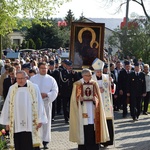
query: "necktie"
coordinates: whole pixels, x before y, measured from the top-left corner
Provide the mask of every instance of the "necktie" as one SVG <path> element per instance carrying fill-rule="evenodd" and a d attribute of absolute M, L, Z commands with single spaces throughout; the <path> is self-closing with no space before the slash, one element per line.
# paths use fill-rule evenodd
<path fill-rule="evenodd" d="M 138 73 L 136 73 L 137 78 L 138 77 Z"/>
<path fill-rule="evenodd" d="M 13 84 L 15 79 L 13 78 L 11 78 L 11 84 Z"/>

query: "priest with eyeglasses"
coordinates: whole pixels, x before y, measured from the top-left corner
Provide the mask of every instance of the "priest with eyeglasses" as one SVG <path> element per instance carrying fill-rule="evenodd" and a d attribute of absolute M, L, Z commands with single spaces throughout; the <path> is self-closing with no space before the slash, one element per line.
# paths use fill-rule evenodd
<path fill-rule="evenodd" d="M 47 123 L 47 117 L 45 111 L 44 104 L 41 96 L 40 91 L 37 85 L 31 82 L 26 78 L 28 77 L 25 71 L 18 71 L 16 74 L 16 78 L 17 82 L 9 88 L 8 94 L 5 101 L 0 118 L 0 124 L 6 125 L 6 130 L 9 130 L 10 136 L 10 149 L 16 148 L 14 149 L 17 150 L 39 150 L 40 148 L 41 141 L 40 139 L 38 130 L 42 125 L 43 124 Z"/>

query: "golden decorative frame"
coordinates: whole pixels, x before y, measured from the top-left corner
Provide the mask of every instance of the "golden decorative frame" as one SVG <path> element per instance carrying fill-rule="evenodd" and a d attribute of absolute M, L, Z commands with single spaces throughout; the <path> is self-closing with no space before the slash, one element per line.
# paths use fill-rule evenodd
<path fill-rule="evenodd" d="M 94 93 L 94 88 L 93 84 L 89 84 L 91 83 L 87 84 L 83 84 L 82 87 L 81 94 L 83 98 L 83 101 L 93 101 Z M 89 88 L 89 95 L 86 94 L 88 94 L 87 91 Z"/>
<path fill-rule="evenodd" d="M 104 34 L 105 24 L 101 23 L 90 23 L 76 22 L 72 22 L 71 29 L 70 48 L 70 53 L 69 57 L 70 59 L 73 63 L 73 68 L 78 69 L 86 68 L 90 68 L 95 58 L 99 58 L 99 59 L 103 60 L 103 54 L 104 38 Z M 88 45 L 88 47 L 84 46 L 87 45 Z"/>

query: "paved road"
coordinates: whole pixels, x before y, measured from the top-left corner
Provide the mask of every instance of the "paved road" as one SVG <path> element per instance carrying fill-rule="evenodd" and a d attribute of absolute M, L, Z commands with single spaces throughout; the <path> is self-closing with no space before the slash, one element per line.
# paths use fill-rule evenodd
<path fill-rule="evenodd" d="M 139 119 L 139 121 L 133 122 L 129 115 L 129 117 L 123 120 L 121 112 L 115 112 L 115 118 L 114 122 L 115 128 L 115 146 L 111 146 L 104 149 L 111 150 L 150 150 L 150 115 L 146 116 L 147 115 L 141 115 Z M 49 150 L 77 150 L 77 144 L 75 143 L 69 142 L 68 138 L 69 134 L 68 129 L 69 131 L 69 125 L 66 125 L 64 122 L 63 116 L 56 116 L 55 122 L 52 123 L 52 140 L 50 144 L 49 145 Z M 103 149 L 105 148 L 101 148 L 99 149 Z"/>

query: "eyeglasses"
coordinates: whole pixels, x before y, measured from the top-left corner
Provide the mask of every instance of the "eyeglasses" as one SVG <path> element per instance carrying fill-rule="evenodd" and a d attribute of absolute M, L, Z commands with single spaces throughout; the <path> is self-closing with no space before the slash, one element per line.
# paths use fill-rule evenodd
<path fill-rule="evenodd" d="M 93 75 L 85 75 L 83 76 L 91 77 Z"/>

